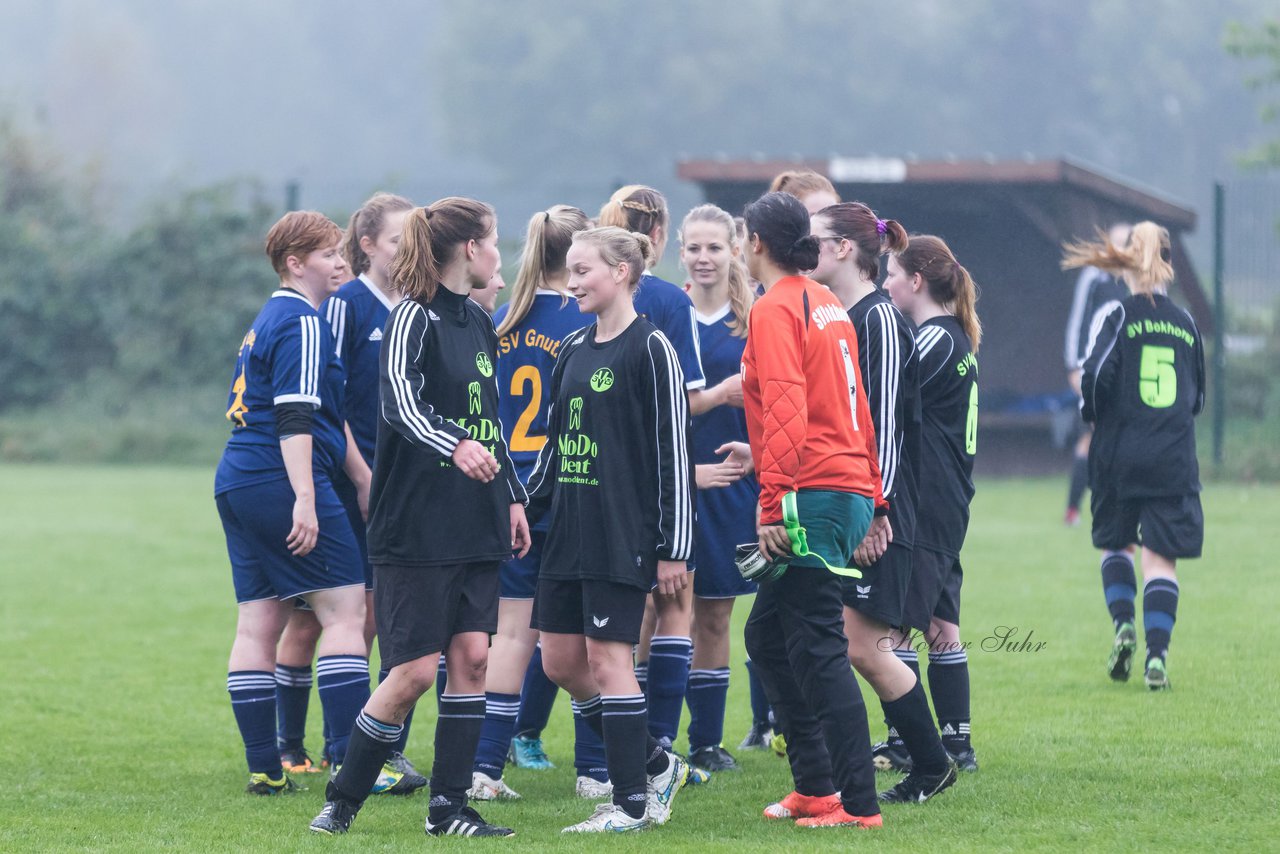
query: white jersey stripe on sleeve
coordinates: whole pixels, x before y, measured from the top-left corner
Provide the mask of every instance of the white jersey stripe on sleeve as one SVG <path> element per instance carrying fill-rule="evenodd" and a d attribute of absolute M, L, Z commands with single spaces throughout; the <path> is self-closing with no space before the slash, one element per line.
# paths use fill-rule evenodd
<path fill-rule="evenodd" d="M 419 390 L 411 388 L 405 374 L 405 367 L 409 361 L 408 340 L 412 327 L 415 312 L 423 312 L 422 306 L 410 301 L 405 303 L 406 309 L 392 314 L 391 333 L 384 345 L 392 347 L 389 357 L 389 378 L 394 400 L 390 404 L 394 405 L 402 421 L 417 439 L 441 452 L 446 457 L 451 455 L 456 443 L 440 440 L 440 431 L 434 430 L 418 408 L 416 403 Z"/>

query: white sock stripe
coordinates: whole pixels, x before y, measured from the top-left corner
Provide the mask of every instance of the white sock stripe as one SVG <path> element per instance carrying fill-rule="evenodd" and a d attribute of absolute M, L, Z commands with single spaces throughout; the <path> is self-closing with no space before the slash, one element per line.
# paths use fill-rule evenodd
<path fill-rule="evenodd" d="M 692 642 L 690 638 L 679 636 L 657 636 L 652 639 L 650 646 L 651 651 L 654 647 L 669 646 L 675 646 L 688 648 L 692 648 Z"/>
<path fill-rule="evenodd" d="M 929 659 L 931 664 L 951 665 L 965 663 L 968 661 L 967 652 L 962 650 L 953 652 L 941 653 L 929 653 Z"/>
<path fill-rule="evenodd" d="M 309 670 L 305 673 L 294 673 L 277 669 L 275 676 L 275 681 L 277 685 L 287 687 L 310 688 L 314 682 L 313 676 Z"/>
<path fill-rule="evenodd" d="M 393 743 L 398 739 L 402 731 L 402 727 L 398 726 L 390 728 L 362 714 L 356 718 L 356 725 L 358 729 L 373 740 L 383 743 Z"/>
<path fill-rule="evenodd" d="M 918 662 L 919 658 L 918 652 L 913 649 L 894 649 L 893 651 L 895 656 L 906 663 Z"/>
<path fill-rule="evenodd" d="M 274 675 L 264 673 L 250 676 L 228 676 L 226 683 L 227 691 L 240 691 L 261 690 L 274 692 L 276 685 Z"/>
<path fill-rule="evenodd" d="M 460 695 L 450 695 L 446 694 L 439 697 L 439 704 L 485 702 L 486 698 L 484 694 Z"/>
<path fill-rule="evenodd" d="M 1175 580 L 1166 578 L 1154 578 L 1144 583 L 1144 593 L 1149 590 L 1156 589 L 1165 589 L 1177 593 L 1179 590 L 1179 585 Z"/>
<path fill-rule="evenodd" d="M 342 670 L 361 669 L 368 670 L 368 659 L 360 657 L 330 657 L 322 658 L 317 662 L 316 673 L 332 672 L 336 670 Z"/>
<path fill-rule="evenodd" d="M 600 699 L 603 704 L 610 704 L 636 702 L 645 702 L 645 694 L 639 693 L 627 695 L 602 695 Z"/>

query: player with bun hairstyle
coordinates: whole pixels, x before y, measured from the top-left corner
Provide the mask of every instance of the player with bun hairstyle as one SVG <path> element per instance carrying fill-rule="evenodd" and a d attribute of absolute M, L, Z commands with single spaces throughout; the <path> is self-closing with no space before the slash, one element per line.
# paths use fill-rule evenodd
<path fill-rule="evenodd" d="M 796 818 L 802 827 L 876 827 L 882 824 L 876 793 L 865 705 L 848 660 L 848 644 L 843 633 L 840 579 L 831 566 L 845 573 L 874 516 L 889 512 L 882 494 L 875 434 L 857 365 L 858 338 L 844 308 L 829 290 L 799 273 L 817 267 L 820 246 L 810 232 L 810 216 L 794 195 L 768 193 L 746 207 L 748 269 L 767 291 L 752 307 L 743 364 L 743 390 L 751 450 L 759 483 L 758 550 L 774 569 L 763 577 L 746 628 L 746 647 L 764 684 L 785 741 L 796 790 L 764 811 L 767 818 Z"/>
<path fill-rule="evenodd" d="M 982 329 L 976 311 L 977 285 L 941 239 L 926 235 L 912 235 L 906 248 L 890 255 L 885 289 L 899 310 L 916 324 L 922 418 L 920 472 L 928 472 L 927 486 L 922 483 L 917 505 L 911 583 L 902 617 L 906 626 L 927 626 L 925 637 L 929 645 L 928 682 L 945 749 L 961 770 L 978 770 L 970 738 L 970 697 L 967 653 L 959 638 L 960 596 L 963 575 L 960 557 L 969 521 L 969 507 L 973 495 L 972 468 L 977 446 L 978 406 L 978 365 L 976 357 Z M 881 761 L 899 769 L 908 769 L 911 758 L 902 746 L 892 741 L 876 753 Z M 905 636 L 898 645 L 899 655 L 918 672 L 918 657 Z"/>
<path fill-rule="evenodd" d="M 744 447 L 748 437 L 743 410 L 721 405 L 693 418 L 693 456 L 699 493 L 695 543 L 698 570 L 694 577 L 693 653 L 687 695 L 690 717 L 688 731 L 690 764 L 709 772 L 737 770 L 737 763 L 721 744 L 729 679 L 730 623 L 735 598 L 755 592 L 755 585 L 743 579 L 733 562 L 735 545 L 754 536 L 754 511 L 759 487 L 746 470 L 750 455 L 743 459 L 734 453 L 735 442 Z M 689 275 L 689 292 L 697 314 L 703 369 L 711 383 L 740 374 L 750 309 L 755 296 L 740 255 L 740 245 L 731 215 L 709 203 L 695 208 L 684 217 L 679 234 L 682 262 Z"/>
<path fill-rule="evenodd" d="M 337 473 L 333 486 L 347 511 L 364 567 L 366 593 L 366 656 L 375 634 L 372 570 L 368 562 L 365 526 L 377 423 L 378 363 L 383 326 L 398 297 L 390 285 L 387 268 L 398 246 L 404 216 L 413 206 L 406 198 L 386 193 L 377 193 L 352 215 L 343 242 L 343 254 L 356 277 L 339 288 L 320 308 L 330 328 L 346 377 L 347 460 L 344 468 L 354 474 Z M 278 740 L 283 766 L 290 772 L 319 771 L 307 755 L 303 742 L 311 680 L 311 665 L 321 626 L 310 609 L 295 609 L 279 645 L 276 670 L 279 723 Z M 375 788 L 375 793 L 409 794 L 428 783 L 403 755 L 409 721 Z M 326 737 L 326 763 L 330 761 Z"/>
<path fill-rule="evenodd" d="M 648 237 L 607 226 L 576 233 L 567 256 L 569 290 L 583 313 L 596 315 L 596 322 L 561 343 L 553 375 L 546 440 L 529 481 L 533 518 L 549 510 L 548 527 L 533 609 L 547 674 L 573 696 L 576 709 L 604 741 L 613 799 L 565 832 L 610 832 L 635 830 L 668 821 L 673 799 L 688 777 L 688 766 L 648 733 L 646 703 L 632 669 L 632 648 L 639 638 L 647 593 L 655 586 L 669 596 L 688 584 L 685 562 L 692 553 L 694 517 L 686 431 L 688 414 L 685 385 L 675 350 L 655 326 L 637 315 L 632 299 L 652 250 Z"/>
<path fill-rule="evenodd" d="M 769 186 L 769 192 L 783 192 L 794 196 L 800 200 L 811 216 L 823 209 L 841 202 L 840 197 L 829 179 L 813 170 L 802 169 L 785 171 L 777 175 Z"/>
<path fill-rule="evenodd" d="M 1166 296 L 1173 278 L 1168 230 L 1148 221 L 1135 224 L 1127 245 L 1121 246 L 1104 237 L 1098 242 L 1067 244 L 1063 267 L 1095 266 L 1121 277 L 1131 292 L 1125 300 L 1105 306 L 1095 315 L 1081 381 L 1082 416 L 1096 428 L 1088 458 L 1094 546 L 1102 550 L 1103 589 L 1116 632 L 1107 670 L 1113 680 L 1127 680 L 1136 647 L 1134 549 L 1142 546 L 1144 630 L 1146 645 L 1145 683 L 1152 691 L 1168 689 L 1167 653 L 1179 601 L 1176 560 L 1201 556 L 1203 521 L 1193 418 L 1203 410 L 1205 381 L 1203 344 L 1192 317 Z"/>
<path fill-rule="evenodd" d="M 566 259 L 574 234 L 588 228 L 586 213 L 572 206 L 556 205 L 531 217 L 511 300 L 496 313 L 498 344 L 496 371 L 499 390 L 499 409 L 511 457 L 522 482 L 526 482 L 547 439 L 547 420 L 553 368 L 563 339 L 584 326 L 588 320 L 569 299 Z M 509 747 L 522 767 L 550 768 L 538 733 L 513 735 L 525 684 L 533 703 L 553 701 L 558 688 L 544 675 L 536 630 L 529 626 L 546 532 L 546 519 L 531 528 L 532 544 L 528 555 L 504 562 L 500 570 L 501 597 L 499 605 L 498 632 L 494 638 L 486 680 L 486 716 L 473 771 L 472 798 L 483 800 L 520 797 L 502 778 Z M 598 799 L 609 795 L 604 746 L 577 716 L 577 794 Z"/>
<path fill-rule="evenodd" d="M 340 252 L 341 229 L 321 213 L 302 211 L 286 214 L 268 232 L 265 250 L 281 283 L 254 320 L 241 345 L 225 412 L 233 428 L 216 472 L 214 493 L 226 540 L 238 609 L 237 626 L 228 666 L 227 686 L 250 772 L 249 794 L 272 795 L 295 788 L 283 768 L 276 742 L 277 707 L 276 650 L 296 598 L 306 599 L 324 631 L 319 643 L 319 690 L 327 728 L 345 737 L 335 738 L 331 748 L 340 762 L 347 747 L 346 732 L 368 693 L 368 662 L 363 630 L 365 615 L 361 558 L 350 523 L 332 484 L 348 456 L 343 417 L 344 371 L 318 307 L 346 278 L 347 266 Z"/>
<path fill-rule="evenodd" d="M 500 264 L 495 214 L 487 204 L 453 196 L 408 213 L 389 277 L 403 296 L 388 318 L 380 361 L 380 412 L 368 525 L 369 557 L 374 569 L 376 617 L 382 661 L 389 670 L 356 719 L 346 760 L 326 787 L 326 805 L 310 826 L 315 833 L 345 834 L 397 741 L 406 715 L 435 679 L 441 652 L 447 650 L 453 671 L 439 705 L 426 831 L 429 835 L 510 836 L 514 831 L 487 823 L 466 801 L 485 709 L 484 678 L 490 637 L 497 628 L 499 563 L 516 551 L 526 554 L 530 538 L 524 512 L 526 495 L 508 455 L 498 414 L 498 387 L 494 378 L 497 342 L 492 320 L 468 295 L 491 279 Z"/>
<path fill-rule="evenodd" d="M 691 648 L 693 585 L 689 584 L 672 597 L 655 592 L 636 656 L 637 677 L 650 702 L 650 732 L 669 744 L 675 740 L 687 689 Z M 701 365 L 696 319 L 690 298 L 680 287 L 654 276 L 646 269 L 640 279 L 634 301 L 636 311 L 660 329 L 677 353 L 685 379 L 691 413 L 696 416 L 722 404 L 741 405 L 740 377 L 733 375 L 708 390 Z M 612 226 L 648 236 L 654 248 L 653 265 L 659 263 L 669 235 L 669 215 L 666 200 L 658 190 L 642 185 L 628 185 L 616 191 L 597 217 L 601 226 Z M 695 769 L 695 783 L 709 779 L 703 770 Z"/>
<path fill-rule="evenodd" d="M 885 642 L 894 627 L 901 626 L 912 570 L 921 422 L 918 369 L 913 326 L 875 286 L 883 253 L 905 251 L 909 237 L 896 220 L 882 220 L 866 205 L 850 201 L 825 208 L 812 218 L 812 232 L 820 244 L 819 263 L 811 276 L 828 287 L 846 308 L 858 336 L 858 360 L 876 434 L 883 491 L 890 505 L 890 515 L 877 518 L 855 555 L 862 579 L 842 578 L 845 629 L 851 662 L 879 696 L 892 741 L 900 739 L 915 762 L 912 774 L 881 795 L 881 801 L 921 803 L 954 783 L 957 773 L 944 750 L 919 677 Z"/>

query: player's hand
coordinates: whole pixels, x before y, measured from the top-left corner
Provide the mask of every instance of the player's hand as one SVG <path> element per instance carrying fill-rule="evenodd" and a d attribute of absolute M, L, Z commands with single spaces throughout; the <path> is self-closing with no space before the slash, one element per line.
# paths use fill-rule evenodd
<path fill-rule="evenodd" d="M 731 456 L 728 456 L 723 462 L 711 464 L 703 464 L 695 466 L 695 476 L 696 484 L 699 489 L 720 488 L 727 486 L 741 479 L 745 474 L 744 467 Z"/>
<path fill-rule="evenodd" d="M 510 507 L 510 525 L 512 549 L 516 556 L 521 558 L 525 557 L 531 546 L 531 535 L 525 512 L 524 505 L 514 502 Z"/>
<path fill-rule="evenodd" d="M 497 475 L 499 468 L 496 458 L 480 443 L 470 439 L 463 439 L 457 445 L 452 455 L 453 462 L 467 477 L 486 483 L 491 482 Z"/>
<path fill-rule="evenodd" d="M 318 523 L 313 496 L 297 496 L 295 500 L 293 511 L 293 522 L 291 530 L 285 543 L 293 555 L 300 557 L 304 556 L 314 549 L 318 539 Z"/>
<path fill-rule="evenodd" d="M 754 463 L 749 444 L 744 442 L 732 441 L 722 445 L 715 450 L 715 454 L 726 454 L 743 468 L 744 476 L 754 473 Z"/>
<path fill-rule="evenodd" d="M 688 584 L 686 561 L 675 561 L 659 560 L 657 566 L 657 585 L 656 592 L 665 595 L 671 596 L 686 588 Z"/>
<path fill-rule="evenodd" d="M 759 547 L 763 555 L 770 560 L 792 554 L 791 542 L 784 526 L 780 525 L 760 525 L 758 529 Z"/>
<path fill-rule="evenodd" d="M 744 408 L 742 385 L 742 378 L 740 373 L 735 373 L 720 383 L 719 387 L 724 404 L 736 408 Z"/>
<path fill-rule="evenodd" d="M 855 563 L 861 567 L 868 567 L 883 556 L 888 544 L 893 541 L 892 527 L 887 516 L 874 517 L 863 540 L 855 550 L 854 555 Z"/>

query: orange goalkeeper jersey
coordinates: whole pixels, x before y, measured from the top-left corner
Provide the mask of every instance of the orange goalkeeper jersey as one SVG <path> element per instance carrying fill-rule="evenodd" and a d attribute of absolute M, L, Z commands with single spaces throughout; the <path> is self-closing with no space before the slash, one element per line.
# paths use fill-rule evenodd
<path fill-rule="evenodd" d="M 751 307 L 749 333 L 743 357 L 743 394 L 750 444 L 760 488 L 761 523 L 780 523 L 782 494 L 801 488 L 857 493 L 874 499 L 878 516 L 888 510 L 883 495 L 873 423 L 857 364 L 858 348 L 856 333 L 843 306 L 825 287 L 803 276 L 783 277 Z"/>

